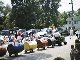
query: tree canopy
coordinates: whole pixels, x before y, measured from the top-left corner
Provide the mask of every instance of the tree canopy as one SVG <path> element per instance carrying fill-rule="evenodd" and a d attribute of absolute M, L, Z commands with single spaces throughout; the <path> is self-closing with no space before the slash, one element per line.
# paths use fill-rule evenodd
<path fill-rule="evenodd" d="M 4 6 L 4 4 L 1 0 L 0 3 L 0 30 L 7 28 L 11 28 L 10 27 L 8 27 L 12 25 L 8 23 L 10 23 L 10 19 L 9 15 L 11 11 L 11 7 L 8 5 Z M 6 23 L 5 24 L 5 22 L 6 22 Z"/>
<path fill-rule="evenodd" d="M 57 10 L 59 7 L 59 2 L 62 0 L 11 0 L 12 7 L 11 18 L 10 18 L 12 22 L 15 21 L 15 26 L 16 26 L 20 28 L 28 28 L 26 29 L 32 28 L 36 28 L 47 27 L 52 24 L 55 24 L 53 25 L 58 26 L 58 24 L 57 24 L 59 19 L 58 18 L 58 10 Z"/>

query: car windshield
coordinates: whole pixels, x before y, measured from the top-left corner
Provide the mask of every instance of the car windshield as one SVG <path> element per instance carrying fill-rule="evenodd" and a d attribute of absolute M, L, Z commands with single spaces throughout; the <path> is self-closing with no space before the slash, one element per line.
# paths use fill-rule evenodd
<path fill-rule="evenodd" d="M 63 31 L 63 29 L 61 28 L 57 28 L 58 31 Z"/>

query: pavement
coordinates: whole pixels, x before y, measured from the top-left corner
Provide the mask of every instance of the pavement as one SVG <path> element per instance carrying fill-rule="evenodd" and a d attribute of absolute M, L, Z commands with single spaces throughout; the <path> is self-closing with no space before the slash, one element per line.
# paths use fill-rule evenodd
<path fill-rule="evenodd" d="M 39 49 L 41 50 L 37 50 L 37 49 L 33 52 L 35 53 L 27 53 L 25 54 L 23 50 L 20 54 L 19 52 L 19 55 L 16 57 L 12 56 L 14 57 L 10 57 L 9 58 L 8 53 L 3 57 L 2 56 L 0 60 L 2 59 L 7 60 L 53 60 L 57 57 L 61 57 L 65 59 L 66 60 L 71 60 L 70 57 L 71 45 L 72 45 L 76 44 L 74 42 L 76 41 L 74 40 L 78 38 L 76 36 L 72 36 L 70 40 L 70 36 L 66 36 L 68 37 L 65 37 L 66 42 L 67 40 L 67 45 L 62 44 L 64 45 L 62 46 L 55 46 L 54 48 L 50 48 L 50 47 L 45 50 Z"/>

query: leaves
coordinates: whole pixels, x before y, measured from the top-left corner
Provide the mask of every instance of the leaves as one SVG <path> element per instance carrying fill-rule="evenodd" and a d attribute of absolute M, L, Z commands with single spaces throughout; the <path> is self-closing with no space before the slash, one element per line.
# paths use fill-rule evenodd
<path fill-rule="evenodd" d="M 11 24 L 10 23 L 9 15 L 11 11 L 11 7 L 8 5 L 4 6 L 4 4 L 1 0 L 0 2 L 0 25 L 1 29 L 8 28 L 10 28 Z"/>
<path fill-rule="evenodd" d="M 65 24 L 66 24 L 66 20 L 68 17 L 68 12 L 63 11 L 65 12 L 61 13 L 59 13 L 59 18 L 60 22 L 59 20 L 59 25 L 61 25 L 61 26 Z"/>
<path fill-rule="evenodd" d="M 57 23 L 58 17 L 58 13 L 57 9 L 59 8 L 59 4 L 60 0 L 23 0 L 25 1 L 21 0 L 11 0 L 12 6 L 11 19 L 10 17 L 11 21 L 15 20 L 16 27 L 17 26 L 20 28 L 27 28 L 28 29 L 33 28 L 48 27 L 50 26 L 48 25 L 54 24 L 55 26 L 59 25 Z"/>

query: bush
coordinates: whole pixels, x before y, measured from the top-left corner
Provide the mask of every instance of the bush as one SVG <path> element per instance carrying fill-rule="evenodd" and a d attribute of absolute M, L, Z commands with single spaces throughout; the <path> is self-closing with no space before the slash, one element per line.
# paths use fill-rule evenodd
<path fill-rule="evenodd" d="M 58 57 L 53 60 L 66 60 L 64 58 Z"/>

